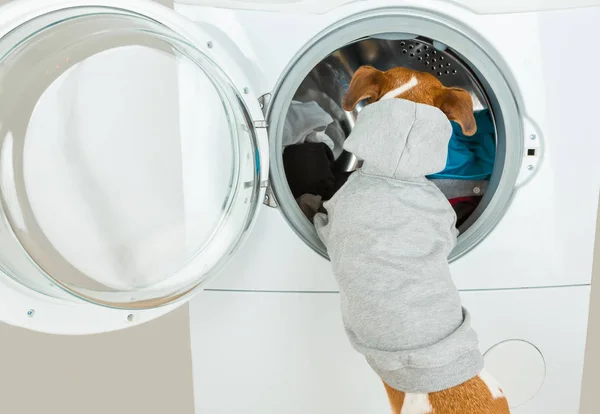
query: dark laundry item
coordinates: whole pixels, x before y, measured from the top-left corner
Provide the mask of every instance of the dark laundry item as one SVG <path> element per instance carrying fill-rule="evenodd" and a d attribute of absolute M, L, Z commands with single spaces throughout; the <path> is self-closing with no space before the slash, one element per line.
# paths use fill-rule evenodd
<path fill-rule="evenodd" d="M 449 179 L 431 179 L 432 182 L 440 189 L 447 199 L 452 199 L 461 197 L 482 196 L 485 194 L 489 182 L 484 180 L 471 180 Z"/>
<path fill-rule="evenodd" d="M 325 200 L 330 199 L 335 192 L 336 179 L 332 171 L 334 159 L 331 149 L 325 143 L 303 143 L 286 147 L 283 153 L 283 162 L 285 172 L 290 189 L 296 200 L 304 194 L 312 194 L 321 196 Z"/>
<path fill-rule="evenodd" d="M 353 172 L 336 172 L 334 171 L 335 182 L 334 189 L 332 196 L 340 190 L 344 185 L 345 184 L 352 173 Z M 330 199 L 328 198 L 323 201 L 327 201 Z"/>
<path fill-rule="evenodd" d="M 334 190 L 332 196 L 336 193 L 344 186 L 348 179 L 355 171 L 348 171 L 346 167 L 347 162 L 342 158 L 337 158 L 332 168 L 335 179 L 335 183 Z M 330 199 L 325 197 L 323 201 L 327 201 Z"/>
<path fill-rule="evenodd" d="M 481 201 L 481 197 L 459 197 L 461 198 L 450 199 L 449 201 L 457 217 L 456 227 L 458 228 L 462 226 L 465 222 L 475 210 Z"/>
<path fill-rule="evenodd" d="M 319 212 L 325 211 L 323 207 L 323 202 L 322 197 L 318 195 L 308 194 L 304 194 L 296 200 L 300 208 L 306 217 L 312 222 L 315 215 Z"/>

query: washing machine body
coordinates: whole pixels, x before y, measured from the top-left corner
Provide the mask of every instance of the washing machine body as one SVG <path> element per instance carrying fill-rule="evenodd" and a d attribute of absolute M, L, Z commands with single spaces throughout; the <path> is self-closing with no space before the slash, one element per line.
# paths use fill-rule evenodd
<path fill-rule="evenodd" d="M 133 140 L 128 148 L 117 147 L 127 161 L 152 142 L 161 142 L 159 109 L 176 107 L 170 126 L 176 125 L 182 154 L 190 155 L 180 168 L 183 176 L 179 205 L 162 204 L 152 217 L 170 230 L 173 223 L 163 217 L 175 208 L 198 218 L 207 199 L 229 200 L 242 211 L 232 221 L 214 212 L 219 227 L 207 237 L 211 250 L 185 244 L 199 229 L 184 227 L 184 236 L 152 232 L 150 245 L 134 252 L 158 254 L 184 243 L 167 258 L 185 267 L 207 256 L 206 261 L 184 273 L 154 284 L 118 284 L 113 271 L 80 273 L 105 276 L 109 292 L 91 287 L 84 291 L 54 277 L 59 271 L 43 256 L 35 255 L 9 214 L 1 235 L 16 238 L 32 268 L 3 267 L 0 313 L 3 321 L 43 332 L 80 334 L 114 330 L 144 322 L 169 311 L 193 297 L 190 306 L 196 411 L 213 413 L 388 412 L 384 388 L 359 355 L 350 348 L 341 325 L 336 285 L 324 249 L 307 220 L 303 219 L 286 184 L 282 163 L 282 129 L 289 104 L 308 73 L 331 53 L 360 39 L 400 39 L 407 34 L 434 41 L 451 51 L 478 86 L 495 118 L 498 154 L 488 193 L 462 233 L 452 259 L 452 275 L 473 318 L 490 371 L 503 383 L 515 413 L 577 413 L 585 340 L 600 168 L 594 161 L 600 142 L 591 139 L 597 88 L 593 81 L 596 58 L 582 40 L 599 36 L 600 6 L 597 1 L 555 2 L 541 6 L 536 2 L 414 1 L 323 1 L 273 2 L 189 0 L 175 3 L 176 13 L 146 1 L 29 0 L 10 4 L 0 11 L 1 69 L 9 74 L 6 56 L 16 58 L 27 41 L 62 22 L 77 21 L 75 14 L 61 20 L 53 13 L 84 8 L 85 15 L 100 16 L 98 34 L 135 28 L 154 37 L 132 42 L 177 56 L 164 74 L 153 63 L 137 70 L 158 78 L 177 80 L 167 88 L 172 96 L 158 109 L 149 107 L 159 96 L 144 94 L 150 84 L 118 84 L 121 101 L 130 96 L 126 109 L 139 108 L 139 114 L 155 113 L 147 144 Z M 66 199 L 59 197 L 53 209 L 34 215 L 47 240 L 56 241 L 65 229 L 51 227 L 57 216 L 78 236 L 62 250 L 64 262 L 79 256 L 71 246 L 92 242 L 77 231 L 86 221 L 70 221 L 58 214 Z M 206 128 L 218 135 L 226 131 L 235 149 L 228 164 L 250 175 L 232 174 L 229 181 L 218 181 L 221 157 L 201 157 L 223 149 L 209 139 L 193 145 Z M 84 73 L 62 99 L 46 102 L 47 109 L 72 100 L 79 89 L 94 80 Z M 51 201 L 49 191 L 39 184 L 25 192 L 28 197 Z M 40 275 L 51 284 L 51 292 L 25 280 L 28 274 Z M 50 20 L 24 36 L 18 30 L 41 16 Z M 149 168 L 163 195 L 173 182 Z M 38 120 L 32 136 L 41 136 L 55 125 Z M 220 129 L 214 127 L 215 108 L 224 108 L 217 119 L 234 120 Z M 99 115 L 107 106 L 88 106 L 91 94 L 82 106 Z M 99 63 L 99 73 L 106 75 L 114 59 Z M 39 152 L 57 150 L 40 144 L 34 160 L 45 160 Z M 235 197 L 210 197 L 232 187 Z M 159 146 L 148 154 L 150 161 L 165 150 Z M 0 94 L 8 91 L 6 78 L 0 78 Z M 101 20 L 118 14 L 135 20 Z M 98 262 L 69 263 L 80 269 Z M 92 135 L 96 152 L 103 137 Z M 48 175 L 57 166 L 50 164 L 40 170 Z M 3 208 L 8 211 L 10 197 L 3 195 Z M 106 124 L 118 125 L 125 120 L 117 117 Z M 117 188 L 114 176 L 102 176 Z M 90 160 L 107 160 L 92 152 Z M 197 187 L 198 177 L 211 177 Z M 124 67 L 136 69 L 131 58 Z M 56 79 L 65 72 L 57 65 Z M 33 133 L 32 116 L 26 125 Z M 138 217 L 137 210 L 124 217 Z M 576 67 L 564 62 L 581 61 Z"/>
<path fill-rule="evenodd" d="M 594 93 L 585 92 L 565 80 L 571 70 L 561 50 L 578 57 L 587 48 L 575 39 L 595 36 L 594 22 L 600 15 L 597 4 L 552 3 L 542 10 L 532 3 L 430 2 L 363 2 L 319 8 L 313 5 L 275 4 L 240 4 L 233 8 L 205 8 L 189 1 L 176 4 L 176 10 L 194 21 L 229 47 L 237 46 L 240 60 L 249 59 L 248 73 L 258 74 L 254 84 L 268 121 L 271 157 L 270 191 L 249 241 L 205 292 L 190 302 L 197 412 L 215 412 L 387 412 L 387 400 L 379 382 L 359 355 L 349 347 L 339 316 L 337 288 L 328 263 L 313 236 L 309 224 L 303 225 L 285 182 L 281 160 L 281 126 L 291 100 L 307 74 L 327 56 L 353 41 L 382 33 L 409 32 L 442 42 L 473 64 L 472 69 L 497 94 L 491 104 L 501 114 L 506 142 L 498 144 L 499 156 L 491 183 L 495 189 L 476 218 L 481 227 L 473 225 L 463 232 L 452 262 L 452 273 L 466 306 L 472 311 L 488 369 L 504 384 L 514 413 L 578 413 L 587 323 L 588 301 L 600 183 L 600 170 L 593 158 L 599 144 L 591 142 Z M 489 63 L 472 50 L 480 47 L 495 65 L 496 72 L 490 70 Z M 449 32 L 427 25 L 432 21 L 453 29 Z M 591 65 L 581 75 L 584 80 L 594 77 Z M 578 151 L 579 146 L 595 148 L 585 156 Z M 462 40 L 456 31 L 476 43 L 476 48 Z M 574 126 L 567 119 L 590 120 Z M 507 107 L 511 105 L 519 112 L 515 118 Z M 218 310 L 219 320 L 206 316 Z M 492 79 L 500 72 L 503 80 Z M 578 192 L 576 204 L 570 202 Z"/>

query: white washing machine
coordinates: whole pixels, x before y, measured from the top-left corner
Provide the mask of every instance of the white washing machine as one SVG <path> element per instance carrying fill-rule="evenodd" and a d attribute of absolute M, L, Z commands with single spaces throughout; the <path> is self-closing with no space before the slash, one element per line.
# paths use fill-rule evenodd
<path fill-rule="evenodd" d="M 191 299 L 191 328 L 196 409 L 197 413 L 389 413 L 384 389 L 361 357 L 351 350 L 341 326 L 336 289 L 324 248 L 292 197 L 282 165 L 282 130 L 290 102 L 304 92 L 338 99 L 357 65 L 385 60 L 429 71 L 445 82 L 467 87 L 477 105 L 490 111 L 495 125 L 496 161 L 487 192 L 471 217 L 462 226 L 458 245 L 451 258 L 453 276 L 473 317 L 489 371 L 503 383 L 515 414 L 578 413 L 600 174 L 600 140 L 595 139 L 596 98 L 600 92 L 595 76 L 599 60 L 590 48 L 600 35 L 600 0 L 509 1 L 323 0 L 191 0 L 176 2 L 175 12 L 142 0 L 17 0 L 0 9 L 0 193 L 3 220 L 0 225 L 0 320 L 30 329 L 60 334 L 84 334 L 121 329 L 148 321 Z M 419 60 L 417 49 L 430 51 L 432 58 Z M 445 68 L 433 55 L 442 56 L 453 65 Z M 354 115 L 341 113 L 349 129 Z"/>

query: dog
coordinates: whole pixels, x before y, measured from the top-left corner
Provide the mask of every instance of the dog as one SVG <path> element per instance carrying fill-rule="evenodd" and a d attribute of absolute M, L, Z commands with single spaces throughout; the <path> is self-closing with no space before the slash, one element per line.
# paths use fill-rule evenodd
<path fill-rule="evenodd" d="M 456 241 L 455 215 L 439 190 L 424 176 L 440 171 L 445 165 L 447 145 L 451 131 L 449 120 L 456 122 L 468 137 L 477 132 L 471 95 L 463 89 L 446 87 L 431 74 L 400 67 L 382 71 L 365 65 L 355 72 L 342 103 L 344 111 L 353 111 L 360 101 L 367 100 L 345 148 L 363 159 L 368 170 L 355 172 L 346 185 L 324 206 L 328 214 L 319 213 L 315 218 L 316 231 L 327 246 L 340 287 L 345 327 L 353 346 L 366 357 L 368 362 L 382 379 L 394 414 L 510 414 L 508 402 L 501 387 L 483 368 L 483 358 L 478 349 L 476 335 L 470 327 L 470 318 L 466 310 L 461 308 L 459 295 L 451 280 L 447 258 Z M 384 124 L 405 138 L 405 146 L 397 150 L 401 157 L 417 156 L 416 160 L 396 158 L 381 153 L 383 148 L 371 148 L 371 141 L 380 139 L 377 127 Z M 389 219 L 396 227 L 390 228 L 389 223 L 381 224 L 382 217 L 394 216 L 402 208 L 394 203 L 411 195 L 415 187 L 432 211 L 423 225 L 409 215 L 418 215 L 421 207 L 407 202 L 405 210 Z M 430 291 L 436 291 L 435 307 L 441 307 L 439 312 L 424 316 L 405 317 L 406 311 L 421 306 L 421 313 L 429 312 L 423 301 L 429 300 Z M 433 362 L 446 346 L 461 348 L 449 359 L 454 365 L 454 371 L 448 371 Z M 420 138 L 436 137 L 437 156 L 428 157 L 428 143 L 419 142 Z M 406 268 L 408 282 L 401 286 L 396 273 L 400 268 Z M 422 229 L 441 229 L 430 243 Z M 412 124 L 381 115 L 381 111 L 398 114 Z M 436 370 L 453 378 L 454 383 L 438 380 Z M 416 234 L 415 239 L 402 245 L 402 234 Z M 425 348 L 429 354 L 426 358 L 413 349 Z M 432 271 L 422 269 L 432 257 Z M 437 327 L 436 322 L 447 317 L 446 323 Z M 382 211 L 365 214 L 360 208 L 369 212 L 377 208 Z M 378 111 L 369 109 L 375 103 L 380 106 Z M 428 336 L 419 335 L 420 330 L 429 331 Z M 394 144 L 387 145 L 390 153 L 394 151 Z M 422 367 L 425 379 L 419 383 Z M 419 172 L 413 177 L 410 173 L 411 169 Z M 463 354 L 470 356 L 458 363 Z M 361 229 L 374 227 L 370 233 Z M 395 389 L 389 382 L 400 384 Z M 387 243 L 382 241 L 388 231 Z M 462 370 L 459 376 L 451 374 Z"/>
<path fill-rule="evenodd" d="M 368 104 L 387 99 L 399 98 L 437 107 L 451 120 L 459 124 L 463 133 L 467 136 L 473 136 L 477 131 L 477 126 L 473 114 L 473 101 L 469 93 L 463 89 L 446 87 L 434 76 L 428 73 L 400 67 L 390 69 L 386 71 L 380 71 L 370 66 L 362 66 L 354 73 L 347 92 L 342 101 L 342 107 L 345 111 L 352 112 L 358 103 L 366 99 Z"/>

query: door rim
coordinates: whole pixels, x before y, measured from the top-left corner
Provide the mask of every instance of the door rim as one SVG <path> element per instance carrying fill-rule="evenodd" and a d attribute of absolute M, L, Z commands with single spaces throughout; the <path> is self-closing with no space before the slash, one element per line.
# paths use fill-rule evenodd
<path fill-rule="evenodd" d="M 285 177 L 282 152 L 282 136 L 285 116 L 294 94 L 302 81 L 312 68 L 334 50 L 358 39 L 382 33 L 411 32 L 407 29 L 418 27 L 418 35 L 434 39 L 443 39 L 445 44 L 463 55 L 475 71 L 479 82 L 485 82 L 484 88 L 486 92 L 493 91 L 495 95 L 493 112 L 502 115 L 501 127 L 508 129 L 503 135 L 514 137 L 503 143 L 505 148 L 498 147 L 496 163 L 490 183 L 491 190 L 487 193 L 473 216 L 478 216 L 463 225 L 470 227 L 458 238 L 457 245 L 449 257 L 450 262 L 457 260 L 477 246 L 496 227 L 510 205 L 521 167 L 524 151 L 524 139 L 523 124 L 526 117 L 521 96 L 515 80 L 500 54 L 482 35 L 457 19 L 438 11 L 409 6 L 397 6 L 372 9 L 347 16 L 333 24 L 312 38 L 294 57 L 283 72 L 274 89 L 267 113 L 269 128 L 271 159 L 270 183 L 277 203 L 290 227 L 307 245 L 324 258 L 328 258 L 326 249 L 311 223 L 306 219 L 294 200 Z"/>
<path fill-rule="evenodd" d="M 233 88 L 242 105 L 256 152 L 259 179 L 257 183 L 259 201 L 254 208 L 250 224 L 236 247 L 241 246 L 256 221 L 256 217 L 262 205 L 269 168 L 267 129 L 255 127 L 256 123 L 264 121 L 264 116 L 255 93 L 248 88 L 249 82 L 241 67 L 225 48 L 221 48 L 194 23 L 170 9 L 153 2 L 140 0 L 22 0 L 0 6 L 0 39 L 22 24 L 46 14 L 64 9 L 82 7 L 104 7 L 142 15 L 169 28 L 210 58 L 228 81 Z M 57 298 L 37 292 L 17 282 L 7 275 L 0 275 L 0 319 L 8 324 L 42 332 L 58 334 L 91 334 L 112 331 L 134 326 L 168 313 L 185 303 L 200 290 L 198 286 L 188 290 L 171 301 L 147 308 L 110 307 L 105 305 L 77 300 L 78 296 L 69 291 L 70 296 Z M 220 273 L 220 266 L 200 284 L 204 286 Z"/>

